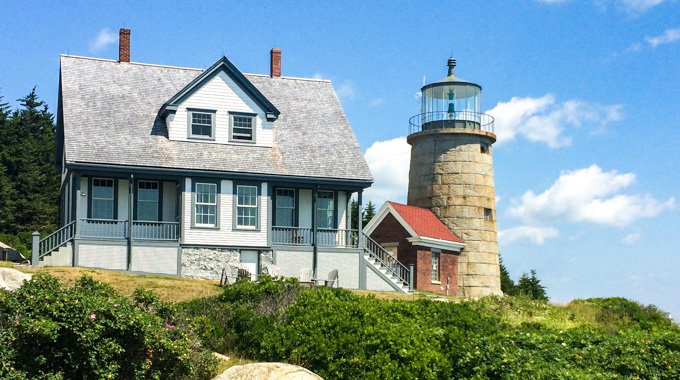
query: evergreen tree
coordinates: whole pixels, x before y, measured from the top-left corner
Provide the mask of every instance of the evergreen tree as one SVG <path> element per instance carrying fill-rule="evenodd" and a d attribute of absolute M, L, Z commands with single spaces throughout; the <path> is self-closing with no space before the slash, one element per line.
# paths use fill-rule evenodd
<path fill-rule="evenodd" d="M 514 282 L 511 278 L 507 269 L 503 263 L 502 258 L 499 254 L 500 269 L 501 283 L 501 289 L 504 294 L 513 296 L 517 294 L 517 287 Z"/>
<path fill-rule="evenodd" d="M 7 198 L 0 212 L 0 233 L 7 233 L 15 235 L 21 232 L 41 231 L 50 233 L 56 228 L 60 175 L 54 171 L 55 126 L 52 115 L 43 101 L 39 100 L 34 88 L 29 95 L 19 100 L 20 108 L 14 111 L 0 126 L 0 165 L 4 171 L 5 182 L 0 184 L 10 193 L 3 196 Z M 8 111 L 5 104 L 3 112 Z"/>
<path fill-rule="evenodd" d="M 363 212 L 363 218 L 362 220 L 363 226 L 366 226 L 375 215 L 376 211 L 375 206 L 370 200 Z"/>
<path fill-rule="evenodd" d="M 540 284 L 540 280 L 536 276 L 536 271 L 533 269 L 530 271 L 531 275 L 530 277 L 525 273 L 521 276 L 517 284 L 518 295 L 524 295 L 536 300 L 541 300 L 546 301 L 549 299 L 546 294 L 545 287 Z"/>
<path fill-rule="evenodd" d="M 351 211 L 350 209 L 351 215 L 351 229 L 357 230 L 358 228 L 358 218 L 359 214 L 358 207 L 358 203 L 356 200 L 352 200 L 351 205 Z"/>
<path fill-rule="evenodd" d="M 0 232 L 5 230 L 3 226 L 10 225 L 13 221 L 13 208 L 12 199 L 14 198 L 12 194 L 13 192 L 10 182 L 7 176 L 7 171 L 1 159 L 0 162 Z M 0 95 L 0 136 L 4 135 L 9 114 L 9 107 L 7 103 L 3 102 L 3 97 Z M 2 156 L 3 152 L 6 148 L 6 145 L 4 141 L 0 139 L 0 159 Z"/>

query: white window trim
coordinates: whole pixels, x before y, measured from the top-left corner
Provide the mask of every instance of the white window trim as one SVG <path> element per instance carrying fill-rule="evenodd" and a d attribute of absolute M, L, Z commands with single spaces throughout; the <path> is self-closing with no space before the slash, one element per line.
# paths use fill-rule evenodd
<path fill-rule="evenodd" d="M 256 140 L 257 114 L 253 113 L 239 112 L 229 111 L 229 142 L 234 143 L 255 144 Z M 234 117 L 242 117 L 251 119 L 251 132 L 250 139 L 238 139 L 234 138 Z"/>
<path fill-rule="evenodd" d="M 435 280 L 434 276 L 435 272 L 435 267 L 431 261 L 431 283 L 438 284 L 442 283 L 441 282 L 441 251 L 432 249 L 431 253 L 431 257 L 433 262 L 436 254 L 437 261 L 436 272 L 437 275 Z"/>
<path fill-rule="evenodd" d="M 260 220 L 259 215 L 260 211 L 259 190 L 259 186 L 255 185 L 247 185 L 237 185 L 234 193 L 235 197 L 234 208 L 234 229 L 249 230 L 260 230 Z M 242 225 L 238 224 L 238 212 L 239 208 L 255 208 L 255 226 L 247 225 Z M 239 205 L 239 188 L 255 188 L 255 205 Z"/>
<path fill-rule="evenodd" d="M 194 186 L 193 203 L 192 207 L 193 207 L 192 223 L 194 227 L 205 228 L 219 228 L 219 187 L 216 183 L 204 182 L 195 182 Z M 203 223 L 198 223 L 197 220 L 198 215 L 197 208 L 199 205 L 206 206 L 215 206 L 215 224 Z M 199 202 L 198 199 L 198 190 L 197 192 L 198 185 L 207 185 L 215 188 L 215 203 L 207 202 Z"/>
<path fill-rule="evenodd" d="M 188 139 L 197 140 L 203 140 L 214 141 L 215 137 L 216 127 L 215 129 L 216 121 L 216 110 L 201 109 L 187 108 L 187 123 L 188 127 L 187 136 Z M 209 114 L 211 117 L 211 136 L 199 135 L 194 135 L 192 127 L 193 121 L 193 113 L 200 114 Z"/>

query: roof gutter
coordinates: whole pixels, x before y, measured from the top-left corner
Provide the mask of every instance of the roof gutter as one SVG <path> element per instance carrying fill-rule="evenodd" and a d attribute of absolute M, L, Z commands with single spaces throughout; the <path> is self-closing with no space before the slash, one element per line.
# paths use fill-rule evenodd
<path fill-rule="evenodd" d="M 109 164 L 98 164 L 75 162 L 69 162 L 66 164 L 71 170 L 84 171 L 100 171 L 105 170 L 120 173 L 128 173 L 132 172 L 151 175 L 156 174 L 177 176 L 200 177 L 206 177 L 230 179 L 245 180 L 257 180 L 273 182 L 284 182 L 341 186 L 353 189 L 361 189 L 370 187 L 373 181 L 369 180 L 344 179 L 340 178 L 334 179 L 319 177 L 290 176 L 275 174 L 259 174 L 238 172 L 201 170 L 195 169 L 187 169 L 128 166 Z"/>
<path fill-rule="evenodd" d="M 463 243 L 456 242 L 445 240 L 422 236 L 408 238 L 406 239 L 414 245 L 426 246 L 426 247 L 442 249 L 456 251 L 460 252 L 466 245 Z"/>

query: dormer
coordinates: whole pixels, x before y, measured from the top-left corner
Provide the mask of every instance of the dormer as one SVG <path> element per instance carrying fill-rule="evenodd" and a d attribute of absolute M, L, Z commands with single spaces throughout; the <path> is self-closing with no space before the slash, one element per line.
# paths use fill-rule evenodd
<path fill-rule="evenodd" d="M 164 104 L 159 112 L 159 116 L 165 120 L 170 140 L 210 143 L 263 146 L 268 147 L 273 146 L 273 123 L 278 117 L 280 113 L 276 108 L 229 60 L 223 56 L 214 64 L 199 75 Z"/>

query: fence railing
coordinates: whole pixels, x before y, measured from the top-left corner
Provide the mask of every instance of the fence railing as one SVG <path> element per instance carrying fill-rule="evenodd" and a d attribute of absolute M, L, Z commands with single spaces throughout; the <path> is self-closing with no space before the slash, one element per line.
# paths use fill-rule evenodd
<path fill-rule="evenodd" d="M 317 229 L 317 242 L 318 246 L 335 247 L 354 248 L 358 248 L 358 231 L 350 229 Z M 293 227 L 272 227 L 272 243 L 275 244 L 301 246 L 308 245 L 312 245 L 313 241 L 313 229 L 309 228 Z"/>
<path fill-rule="evenodd" d="M 494 119 L 491 115 L 469 111 L 459 111 L 449 112 L 444 111 L 440 112 L 429 112 L 416 115 L 410 118 L 409 123 L 409 132 L 414 133 L 432 129 L 457 128 L 479 129 L 486 132 L 495 133 L 494 124 Z"/>
<path fill-rule="evenodd" d="M 395 258 L 381 246 L 366 234 L 364 234 L 364 250 L 368 253 L 370 257 L 374 259 L 383 267 L 387 269 L 387 271 L 395 275 L 398 279 L 406 284 L 410 284 L 411 280 L 410 270 Z"/>
<path fill-rule="evenodd" d="M 79 227 L 79 236 L 86 238 L 95 238 L 126 239 L 128 236 L 128 220 L 88 219 L 81 219 Z M 179 223 L 173 222 L 133 221 L 132 228 L 132 238 L 138 240 L 160 240 L 175 241 L 179 239 Z"/>

